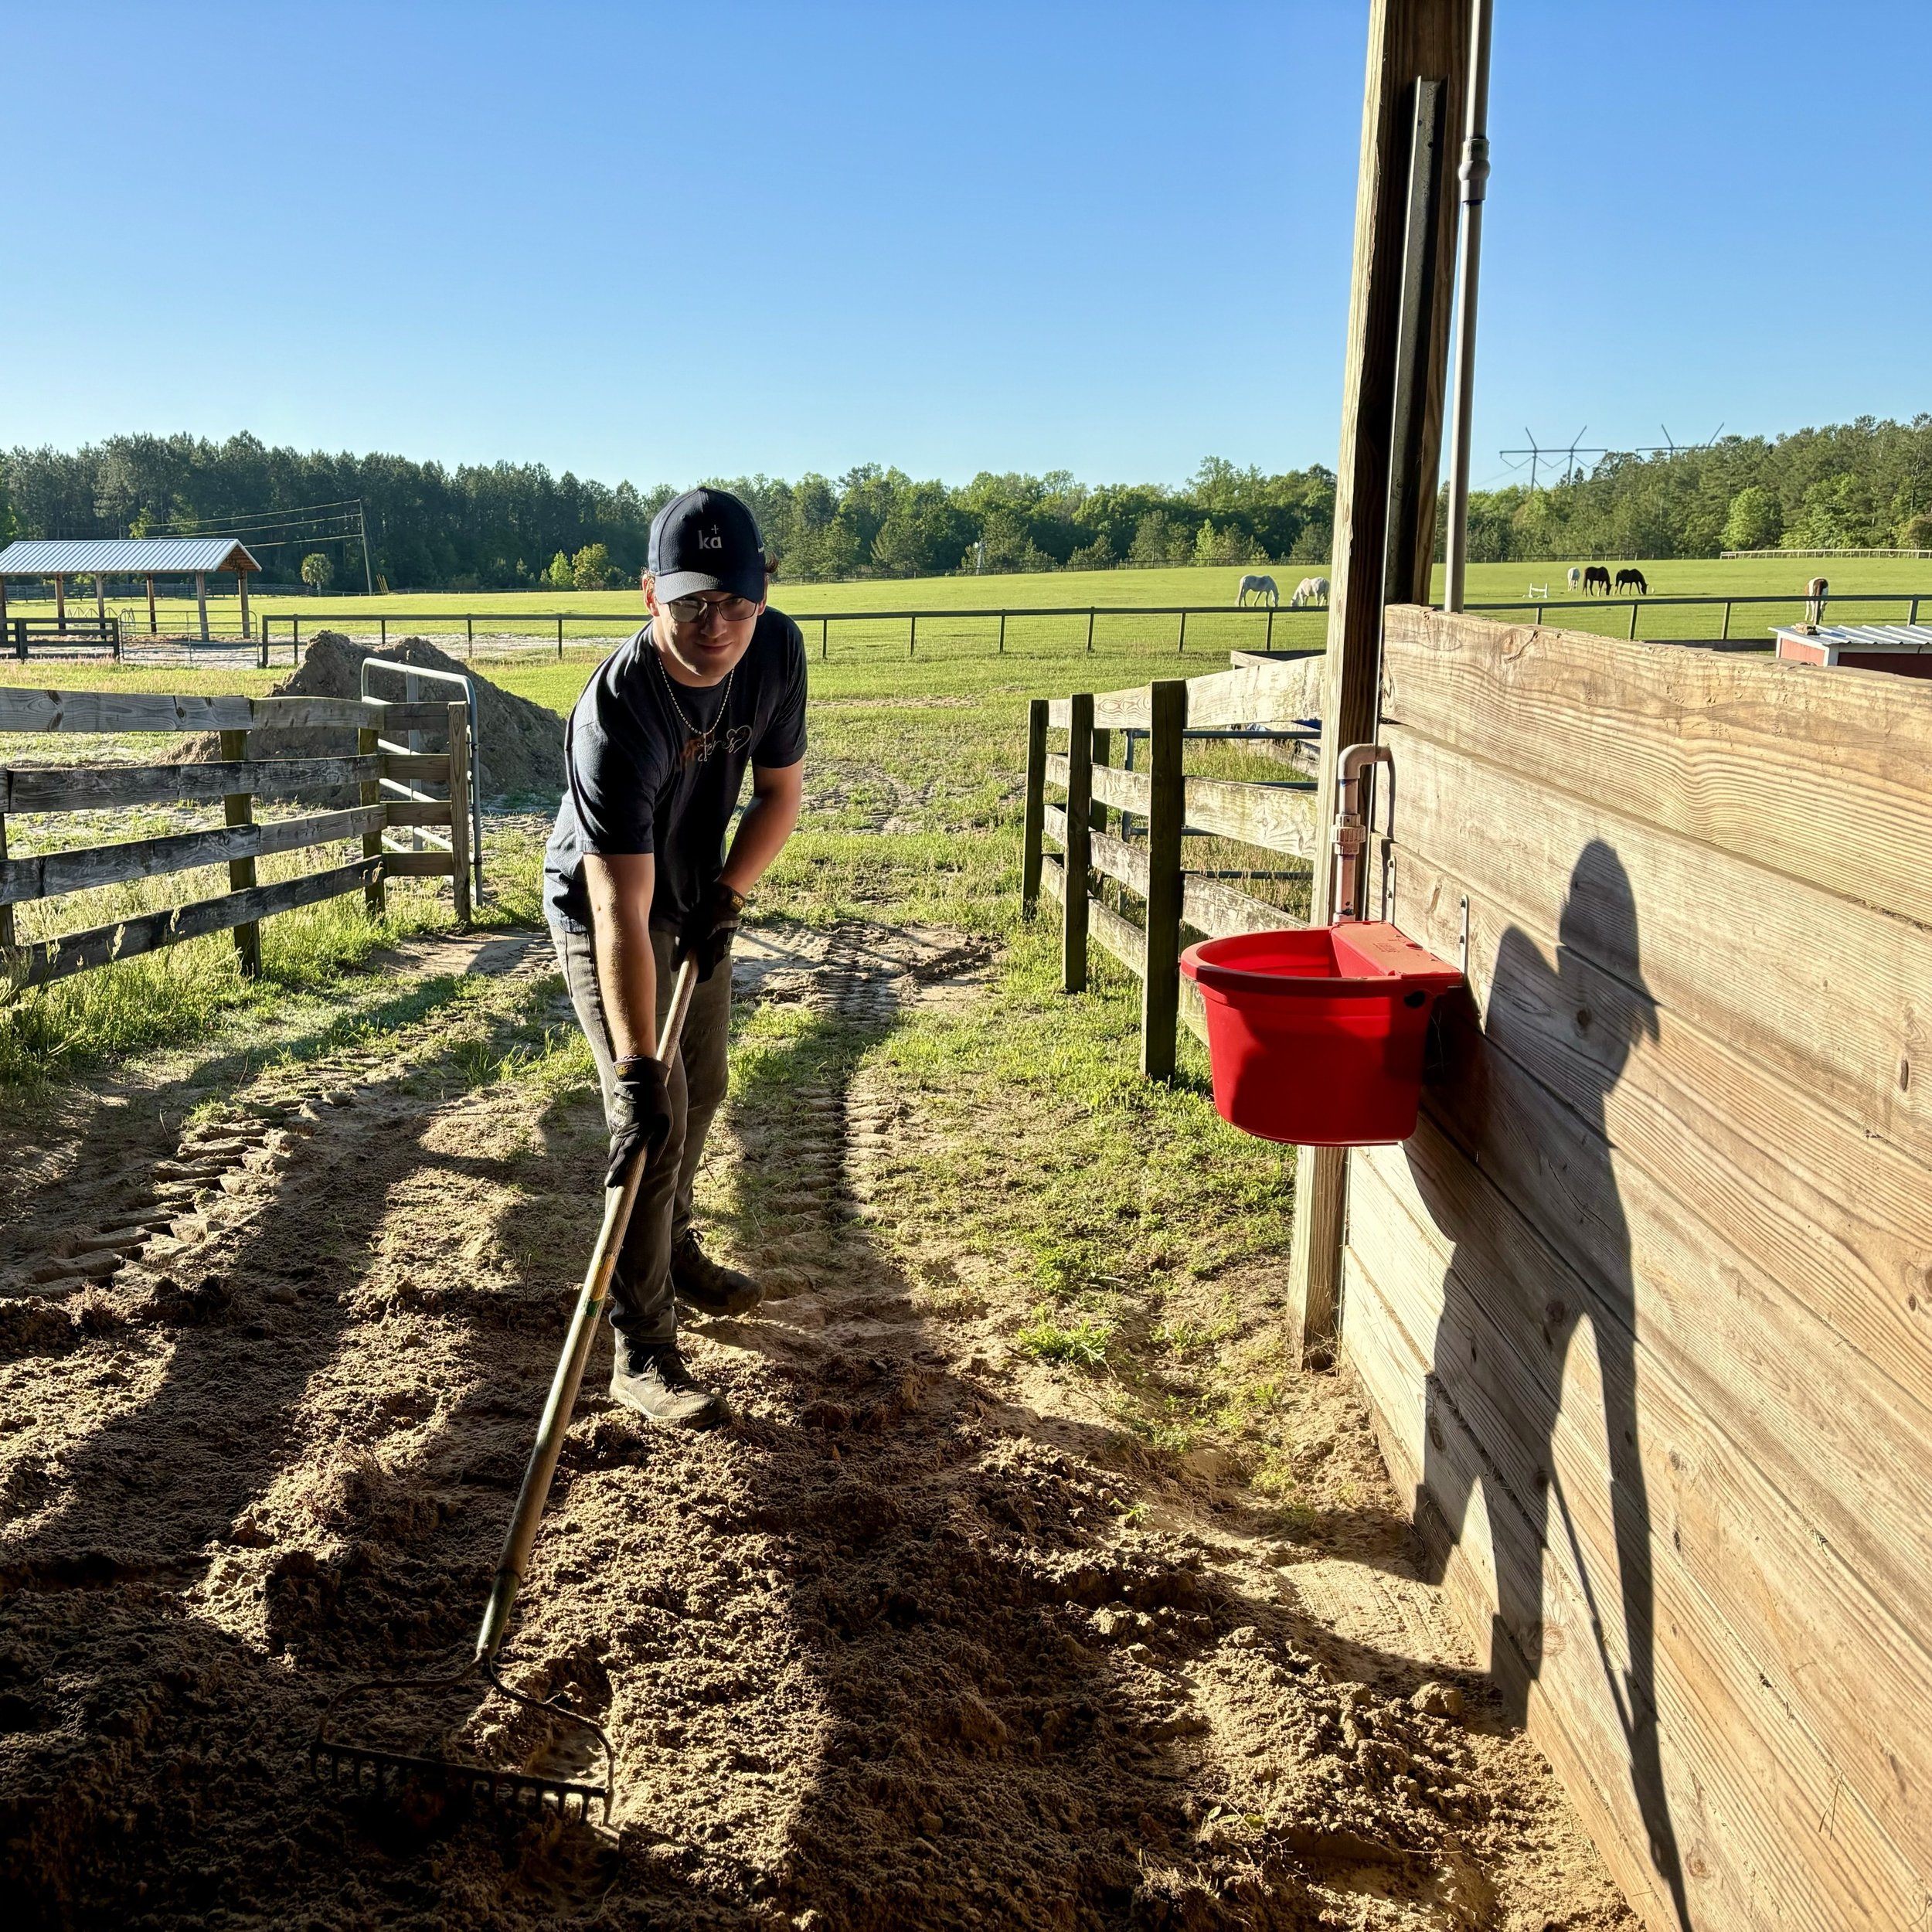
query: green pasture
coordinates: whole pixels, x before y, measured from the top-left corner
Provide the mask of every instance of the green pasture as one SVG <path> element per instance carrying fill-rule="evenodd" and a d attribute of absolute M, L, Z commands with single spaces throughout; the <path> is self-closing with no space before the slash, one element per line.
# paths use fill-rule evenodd
<path fill-rule="evenodd" d="M 1141 667 L 1182 654 L 1179 619 L 1131 615 L 1133 607 L 1189 607 L 1185 652 L 1209 656 L 1233 648 L 1315 648 L 1325 641 L 1326 618 L 1321 610 L 1238 612 L 1233 605 L 1241 571 L 1213 567 L 778 584 L 774 601 L 801 621 L 817 659 L 1005 657 L 1038 663 L 1087 654 Z M 556 651 L 556 619 L 563 617 L 563 648 L 594 655 L 642 617 L 638 592 L 628 589 L 592 593 L 401 594 L 378 597 L 263 597 L 253 600 L 257 614 L 301 618 L 304 633 L 332 627 L 355 635 L 427 634 L 460 655 L 471 648 L 468 620 L 474 620 L 475 648 L 495 662 L 509 649 L 536 655 Z M 1645 562 L 1648 598 L 1777 597 L 1776 604 L 1721 606 L 1680 607 L 1648 600 L 1637 613 L 1635 635 L 1645 639 L 1767 639 L 1770 626 L 1801 617 L 1803 588 L 1814 573 L 1825 573 L 1833 586 L 1832 617 L 1845 622 L 1903 621 L 1905 607 L 1860 601 L 1877 594 L 1932 596 L 1932 559 L 1784 559 Z M 1564 561 L 1471 566 L 1467 596 L 1471 605 L 1507 604 L 1533 620 L 1536 602 L 1570 602 Z M 1631 634 L 1631 599 L 1580 600 L 1577 609 L 1544 611 L 1544 621 L 1604 634 Z M 162 630 L 181 635 L 196 628 L 192 600 L 171 597 L 160 603 Z M 147 623 L 145 603 L 114 597 L 108 605 L 126 617 L 137 645 Z M 904 617 L 849 617 L 825 629 L 814 621 L 822 614 L 925 611 L 916 630 Z M 216 600 L 210 616 L 217 634 L 236 630 L 234 598 Z M 1274 572 L 1286 597 L 1303 566 L 1281 566 Z M 288 629 L 278 624 L 274 647 L 278 658 L 289 651 Z M 76 593 L 69 609 L 84 614 L 92 600 Z M 1073 615 L 1026 615 L 1045 609 Z M 1439 567 L 1432 594 L 1442 594 Z"/>

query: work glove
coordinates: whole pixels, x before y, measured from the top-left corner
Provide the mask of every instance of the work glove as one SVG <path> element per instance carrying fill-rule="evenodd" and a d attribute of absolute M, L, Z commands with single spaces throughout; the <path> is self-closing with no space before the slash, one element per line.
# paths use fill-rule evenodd
<path fill-rule="evenodd" d="M 672 1131 L 672 1116 L 666 1070 L 663 1061 L 648 1056 L 638 1056 L 617 1062 L 608 1116 L 610 1134 L 607 1187 L 620 1185 L 631 1158 L 642 1149 L 647 1170 L 662 1151 Z"/>
<path fill-rule="evenodd" d="M 747 898 L 720 879 L 716 880 L 687 913 L 679 929 L 672 956 L 673 966 L 682 965 L 687 958 L 696 961 L 699 981 L 706 981 L 727 954 L 737 929 Z"/>

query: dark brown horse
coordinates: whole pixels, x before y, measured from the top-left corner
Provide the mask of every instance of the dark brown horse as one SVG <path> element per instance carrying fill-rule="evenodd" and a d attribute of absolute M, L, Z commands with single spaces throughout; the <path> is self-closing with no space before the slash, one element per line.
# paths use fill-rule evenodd
<path fill-rule="evenodd" d="M 1583 576 L 1583 587 L 1586 597 L 1594 594 L 1600 589 L 1605 596 L 1611 594 L 1611 580 L 1607 569 L 1597 564 L 1585 567 Z"/>
<path fill-rule="evenodd" d="M 1619 593 L 1628 590 L 1641 595 L 1648 595 L 1647 581 L 1640 570 L 1633 566 L 1619 569 L 1615 579 L 1615 590 Z"/>

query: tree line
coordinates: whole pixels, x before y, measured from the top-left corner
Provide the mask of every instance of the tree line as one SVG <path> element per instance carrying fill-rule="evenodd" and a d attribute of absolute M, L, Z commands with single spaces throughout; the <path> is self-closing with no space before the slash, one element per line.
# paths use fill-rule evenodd
<path fill-rule="evenodd" d="M 1892 549 L 1932 549 L 1932 415 L 1920 413 L 1907 423 L 1862 417 L 1851 423 L 1798 430 L 1777 438 L 1727 437 L 1702 447 L 1649 457 L 1613 454 L 1549 488 L 1514 487 L 1471 494 L 1469 556 L 1476 562 L 1715 557 L 1725 550 Z"/>
<path fill-rule="evenodd" d="M 679 485 L 607 485 L 532 464 L 458 465 L 270 447 L 246 434 L 219 442 L 184 435 L 119 437 L 71 451 L 15 448 L 0 456 L 0 536 L 83 537 L 239 529 L 271 514 L 359 498 L 375 573 L 396 590 L 583 589 L 633 580 L 645 563 L 651 517 Z M 1068 473 L 981 474 L 957 487 L 871 464 L 831 477 L 711 478 L 752 503 L 784 579 L 810 580 L 1179 564 L 1320 564 L 1327 560 L 1334 513 L 1335 474 L 1321 466 L 1272 474 L 1209 457 L 1183 485 L 1083 484 Z M 1713 556 L 1723 549 L 1932 548 L 1932 415 L 1905 423 L 1868 419 L 1770 438 L 1735 437 L 1659 456 L 1613 455 L 1547 488 L 1509 487 L 1473 495 L 1470 553 L 1478 561 Z M 359 546 L 338 539 L 320 544 L 296 530 L 246 537 L 275 581 L 353 581 L 362 575 Z"/>
<path fill-rule="evenodd" d="M 185 435 L 119 437 L 71 451 L 15 448 L 0 457 L 0 499 L 21 536 L 134 536 L 193 529 L 240 531 L 276 581 L 353 581 L 362 573 L 359 544 L 293 535 L 247 536 L 248 524 L 315 505 L 360 500 L 374 573 L 399 590 L 588 587 L 633 580 L 645 563 L 651 516 L 682 485 L 607 485 L 533 464 L 445 465 L 379 454 L 359 456 L 273 448 L 244 434 L 219 443 Z M 913 479 L 900 469 L 861 464 L 837 477 L 709 478 L 751 503 L 783 578 L 808 580 L 1179 563 L 1240 564 L 1324 560 L 1333 520 L 1335 476 L 1320 466 L 1272 476 L 1210 457 L 1185 485 L 1083 485 L 1067 473 L 981 474 L 961 487 Z"/>

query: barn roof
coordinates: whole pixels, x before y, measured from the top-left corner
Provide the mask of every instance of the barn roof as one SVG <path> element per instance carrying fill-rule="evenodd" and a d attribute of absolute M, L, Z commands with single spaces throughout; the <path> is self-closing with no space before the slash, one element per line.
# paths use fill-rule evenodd
<path fill-rule="evenodd" d="M 1932 625 L 1910 624 L 1835 625 L 1774 627 L 1775 635 L 1800 643 L 1856 650 L 1891 650 L 1910 653 L 1932 651 Z"/>
<path fill-rule="evenodd" d="M 243 544 L 231 538 L 213 536 L 118 539 L 69 540 L 25 539 L 15 541 L 0 553 L 0 577 L 21 577 L 96 574 L 147 576 L 233 570 L 245 573 L 258 571 L 261 566 Z"/>

